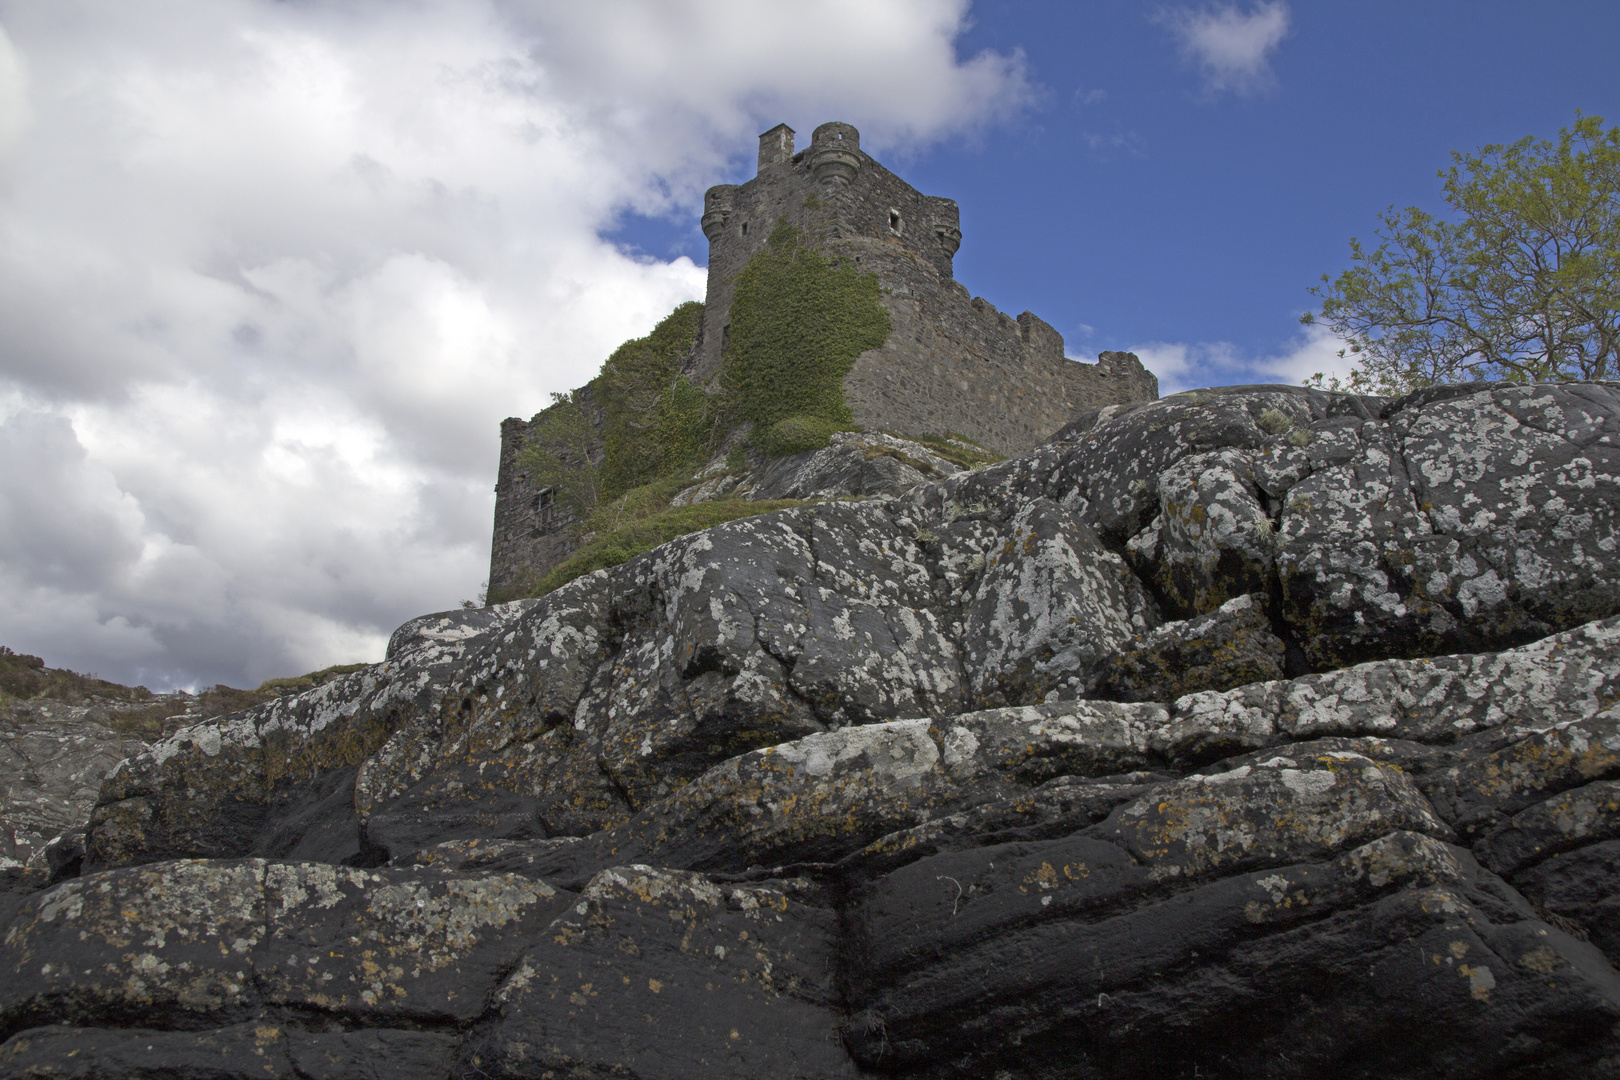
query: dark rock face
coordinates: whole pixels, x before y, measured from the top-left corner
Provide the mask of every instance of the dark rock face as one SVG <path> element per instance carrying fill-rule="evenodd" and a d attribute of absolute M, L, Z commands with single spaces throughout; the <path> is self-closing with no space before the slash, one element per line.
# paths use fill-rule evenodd
<path fill-rule="evenodd" d="M 699 533 L 538 600 L 417 619 L 397 632 L 386 662 L 314 691 L 188 729 L 128 760 L 106 783 L 87 830 L 85 874 L 20 899 L 0 951 L 0 1076 L 172 1076 L 835 1077 L 1620 1077 L 1620 468 L 1620 387 L 1578 384 L 1455 388 L 1392 402 L 1273 387 L 1209 392 L 1101 411 L 1031 455 L 879 500 L 804 507 Z"/>
<path fill-rule="evenodd" d="M 103 779 L 122 759 L 139 753 L 146 745 L 140 739 L 116 734 L 93 718 L 93 708 L 52 701 L 13 702 L 0 709 L 0 891 L 31 891 L 49 882 L 66 864 L 82 858 L 82 826 L 94 805 Z"/>
<path fill-rule="evenodd" d="M 1279 679 L 1285 676 L 1286 644 L 1276 635 L 1266 611 L 1265 594 L 1246 594 L 1192 619 L 1164 624 L 1145 638 L 1105 658 L 1100 670 L 1100 677 L 1092 691 L 1096 696 L 1127 701 L 1172 701 L 1189 693 Z"/>
<path fill-rule="evenodd" d="M 527 953 L 499 991 L 491 1022 L 471 1038 L 462 1060 L 492 1076 L 603 1075 L 664 1076 L 822 1078 L 860 1075 L 826 1023 L 840 1002 L 835 980 L 838 935 L 837 918 L 822 890 L 800 877 L 754 885 L 715 886 L 705 875 L 628 865 L 597 874 L 572 908 L 551 925 L 548 937 Z"/>

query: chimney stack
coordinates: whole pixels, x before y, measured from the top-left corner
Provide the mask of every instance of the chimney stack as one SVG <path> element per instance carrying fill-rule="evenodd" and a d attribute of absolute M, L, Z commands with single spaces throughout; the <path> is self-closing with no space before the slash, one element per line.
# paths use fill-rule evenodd
<path fill-rule="evenodd" d="M 783 122 L 759 136 L 758 172 L 763 172 L 768 166 L 791 161 L 794 154 L 794 130 Z"/>

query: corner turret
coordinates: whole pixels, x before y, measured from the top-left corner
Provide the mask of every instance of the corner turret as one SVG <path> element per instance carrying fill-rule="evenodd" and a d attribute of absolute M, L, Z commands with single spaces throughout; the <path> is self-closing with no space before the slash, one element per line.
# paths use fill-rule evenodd
<path fill-rule="evenodd" d="M 827 122 L 814 129 L 809 156 L 809 162 L 812 174 L 818 183 L 849 185 L 858 174 L 862 164 L 858 130 L 851 125 L 840 122 Z"/>
<path fill-rule="evenodd" d="M 712 187 L 705 193 L 704 212 L 700 221 L 700 227 L 711 244 L 719 240 L 733 211 L 738 185 L 723 184 Z"/>

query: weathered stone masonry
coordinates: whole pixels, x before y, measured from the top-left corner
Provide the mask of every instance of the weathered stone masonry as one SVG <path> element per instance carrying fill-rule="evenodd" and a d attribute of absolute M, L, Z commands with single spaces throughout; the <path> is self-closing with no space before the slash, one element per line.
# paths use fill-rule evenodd
<path fill-rule="evenodd" d="M 833 122 L 816 128 L 809 149 L 795 152 L 795 132 L 783 123 L 760 136 L 757 176 L 740 185 L 719 185 L 707 191 L 701 226 L 710 243 L 705 312 L 698 339 L 683 367 L 696 384 L 709 385 L 719 371 L 726 340 L 734 280 L 781 221 L 797 227 L 806 242 L 878 276 L 894 327 L 883 347 L 862 353 L 843 382 L 857 426 L 908 434 L 962 434 L 1002 454 L 1017 454 L 1040 444 L 1076 416 L 1104 405 L 1155 400 L 1158 380 L 1130 353 L 1104 352 L 1094 366 L 1065 358 L 1062 334 L 1028 310 L 1015 319 L 953 281 L 952 259 L 962 240 L 957 203 L 950 199 L 922 194 L 859 149 L 859 132 L 849 124 Z M 509 417 L 503 424 L 489 587 L 491 596 L 513 596 L 567 555 L 574 545 L 565 520 L 516 463 L 531 422 Z M 586 410 L 600 424 L 598 409 Z"/>
<path fill-rule="evenodd" d="M 518 460 L 533 422 L 509 417 L 501 423 L 501 449 L 497 481 L 488 596 L 505 600 L 519 594 L 569 555 L 578 544 L 569 527 L 572 516 L 554 500 L 551 491 L 531 482 Z M 601 430 L 604 418 L 588 386 L 576 392 L 576 400 L 593 423 L 593 455 L 601 454 Z"/>

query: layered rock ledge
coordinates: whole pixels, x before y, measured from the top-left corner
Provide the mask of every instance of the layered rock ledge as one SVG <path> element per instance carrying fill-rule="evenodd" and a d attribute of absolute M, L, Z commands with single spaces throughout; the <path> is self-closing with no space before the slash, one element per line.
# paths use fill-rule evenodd
<path fill-rule="evenodd" d="M 709 529 L 535 600 L 414 619 L 395 634 L 385 662 L 306 693 L 184 730 L 128 760 L 105 782 L 87 830 L 82 875 L 14 896 L 0 961 L 0 1076 L 1005 1077 L 1620 1076 L 1620 385 L 1447 386 L 1393 401 L 1279 387 L 1228 388 L 1101 410 L 1029 455 L 882 498 L 798 508 Z"/>

